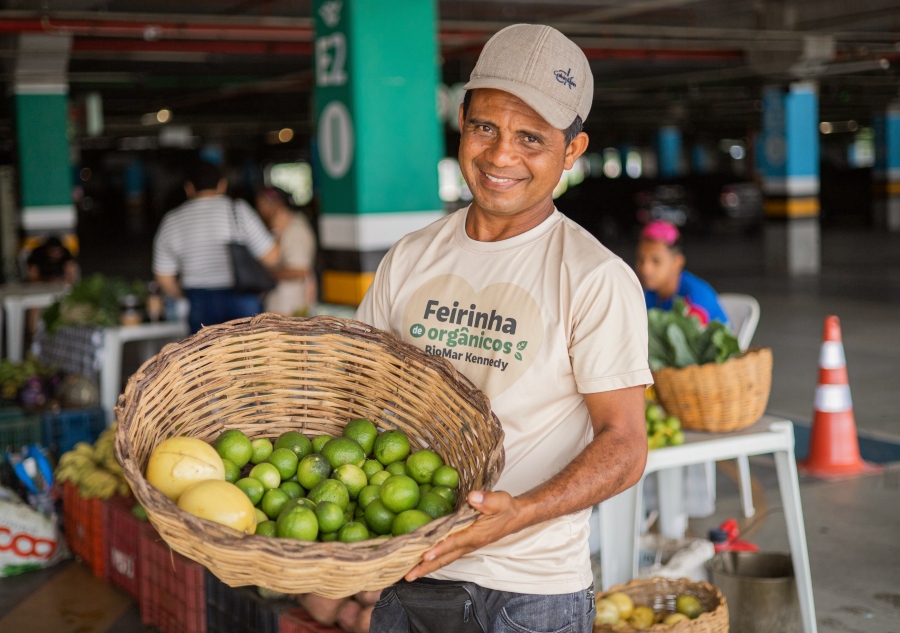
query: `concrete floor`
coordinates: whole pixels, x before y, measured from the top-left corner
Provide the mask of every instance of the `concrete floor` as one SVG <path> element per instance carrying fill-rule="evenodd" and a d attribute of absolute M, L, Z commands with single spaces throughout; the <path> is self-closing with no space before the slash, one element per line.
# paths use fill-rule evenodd
<path fill-rule="evenodd" d="M 805 424 L 811 419 L 823 319 L 828 313 L 840 316 L 859 433 L 900 442 L 900 423 L 894 420 L 900 409 L 900 394 L 895 387 L 900 375 L 900 235 L 858 230 L 823 233 L 823 272 L 819 276 L 797 279 L 763 275 L 761 239 L 737 234 L 687 242 L 688 268 L 710 281 L 719 292 L 746 292 L 758 298 L 763 312 L 754 344 L 772 347 L 776 361 L 769 410 Z M 900 464 L 878 475 L 834 483 L 802 478 L 801 490 L 820 633 L 900 633 Z M 769 551 L 787 551 L 787 539 L 773 463 L 764 457 L 752 460 L 757 518 L 741 522 L 747 537 Z M 0 631 L 6 618 L 32 606 L 46 608 L 45 596 L 53 578 L 73 578 L 72 562 L 52 570 L 0 581 Z M 713 517 L 691 520 L 690 532 L 700 536 L 729 517 L 741 516 L 732 464 L 722 463 L 719 470 L 717 511 Z M 127 607 L 111 625 L 88 619 L 56 618 L 54 633 L 143 632 L 135 606 Z M 625 244 L 614 249 L 630 262 L 633 245 Z M 31 610 L 36 619 L 29 630 L 44 631 L 39 610 Z M 98 583 L 78 577 L 77 583 Z M 112 592 L 97 585 L 92 590 Z"/>

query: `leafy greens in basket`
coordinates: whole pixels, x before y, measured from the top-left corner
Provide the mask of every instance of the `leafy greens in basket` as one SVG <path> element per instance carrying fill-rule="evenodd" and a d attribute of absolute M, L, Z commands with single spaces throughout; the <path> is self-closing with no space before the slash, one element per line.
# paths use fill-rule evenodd
<path fill-rule="evenodd" d="M 713 362 L 720 363 L 740 354 L 740 350 L 737 339 L 727 326 L 717 319 L 704 328 L 696 317 L 688 316 L 688 309 L 684 299 L 675 300 L 672 310 L 665 310 L 654 308 L 648 309 L 649 337 L 649 360 L 651 369 L 656 371 L 665 367 L 681 368 L 695 364 L 700 365 Z"/>

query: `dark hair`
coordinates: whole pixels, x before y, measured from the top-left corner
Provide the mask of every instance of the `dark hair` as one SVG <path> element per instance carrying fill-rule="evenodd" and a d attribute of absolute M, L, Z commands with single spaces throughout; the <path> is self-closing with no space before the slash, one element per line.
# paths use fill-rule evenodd
<path fill-rule="evenodd" d="M 567 147 L 571 142 L 583 129 L 583 122 L 580 116 L 578 114 L 570 126 L 563 131 L 566 142 Z M 463 116 L 466 119 L 471 101 L 473 90 L 467 90 L 464 96 L 463 104 Z"/>
<path fill-rule="evenodd" d="M 221 168 L 207 161 L 199 160 L 192 165 L 187 174 L 186 181 L 192 184 L 196 191 L 215 190 L 224 176 Z"/>
<path fill-rule="evenodd" d="M 262 196 L 274 202 L 276 200 L 288 208 L 295 206 L 293 200 L 292 195 L 286 191 L 276 186 L 268 186 L 258 189 L 257 196 Z"/>

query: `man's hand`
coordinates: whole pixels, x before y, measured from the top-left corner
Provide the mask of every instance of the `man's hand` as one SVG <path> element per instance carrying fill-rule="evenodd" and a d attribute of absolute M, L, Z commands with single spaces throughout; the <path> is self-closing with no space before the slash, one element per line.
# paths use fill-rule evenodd
<path fill-rule="evenodd" d="M 423 555 L 423 561 L 407 574 L 405 579 L 411 582 L 447 565 L 464 555 L 481 548 L 519 530 L 525 524 L 521 504 L 507 492 L 471 491 L 466 498 L 470 506 L 480 513 L 475 522 L 467 528 L 452 535 L 439 543 Z"/>

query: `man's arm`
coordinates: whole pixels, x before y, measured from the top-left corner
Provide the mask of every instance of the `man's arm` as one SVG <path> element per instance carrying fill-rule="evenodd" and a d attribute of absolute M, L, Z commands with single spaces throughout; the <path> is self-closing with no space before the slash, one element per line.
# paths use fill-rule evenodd
<path fill-rule="evenodd" d="M 156 281 L 165 295 L 175 298 L 179 298 L 183 296 L 183 293 L 179 283 L 178 283 L 176 275 L 166 275 L 157 273 L 155 276 Z"/>
<path fill-rule="evenodd" d="M 273 270 L 277 268 L 280 262 L 281 255 L 280 250 L 277 244 L 273 244 L 269 251 L 268 251 L 258 259 L 265 267 Z"/>
<path fill-rule="evenodd" d="M 312 271 L 308 268 L 297 268 L 281 267 L 271 271 L 273 277 L 278 280 L 282 280 L 305 279 Z"/>
<path fill-rule="evenodd" d="M 481 514 L 470 527 L 449 537 L 424 554 L 423 561 L 405 576 L 408 581 L 424 576 L 450 563 L 463 555 L 531 526 L 590 507 L 627 489 L 639 481 L 646 463 L 647 447 L 644 400 L 644 385 L 611 391 L 584 395 L 594 430 L 594 440 L 558 474 L 532 490 L 515 497 L 505 492 L 474 491 L 469 493 L 466 501 Z"/>

